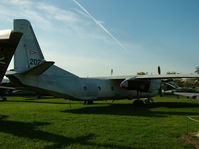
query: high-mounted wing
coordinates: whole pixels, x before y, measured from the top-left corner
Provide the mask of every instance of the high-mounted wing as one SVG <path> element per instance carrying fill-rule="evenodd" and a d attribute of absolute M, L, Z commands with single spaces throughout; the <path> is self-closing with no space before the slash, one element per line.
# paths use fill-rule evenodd
<path fill-rule="evenodd" d="M 159 80 L 164 79 L 179 78 L 199 78 L 199 75 L 195 74 L 189 74 L 185 75 L 181 74 L 178 74 L 174 75 L 144 75 L 134 76 L 127 78 L 121 82 L 120 87 L 124 88 L 128 88 L 130 84 L 138 84 L 142 86 L 146 84 L 146 82 L 149 82 L 151 80 Z"/>
<path fill-rule="evenodd" d="M 163 79 L 178 78 L 199 78 L 199 75 L 195 74 L 184 74 L 186 75 L 181 74 L 178 74 L 174 75 L 146 75 L 136 76 L 136 79 Z M 134 77 L 131 78 L 134 79 Z M 129 79 L 131 79 L 130 77 Z"/>

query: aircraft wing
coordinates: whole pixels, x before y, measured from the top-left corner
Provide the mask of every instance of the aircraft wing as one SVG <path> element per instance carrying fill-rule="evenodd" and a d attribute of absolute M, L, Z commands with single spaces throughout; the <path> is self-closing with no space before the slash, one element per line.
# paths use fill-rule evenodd
<path fill-rule="evenodd" d="M 131 75 L 119 76 L 115 76 L 99 77 L 95 77 L 93 78 L 103 79 L 118 80 L 132 80 L 141 79 L 139 80 L 144 79 L 162 79 L 177 78 L 199 78 L 199 75 L 195 74 L 184 74 L 186 75 L 181 74 L 177 74 L 175 75 Z"/>
<path fill-rule="evenodd" d="M 175 92 L 172 94 L 177 95 L 184 96 L 193 98 L 194 99 L 199 99 L 199 93 L 195 93 L 183 92 Z"/>
<path fill-rule="evenodd" d="M 127 75 L 123 76 L 106 76 L 102 77 L 104 76 L 100 77 L 91 77 L 94 78 L 101 79 L 114 80 L 124 80 L 128 78 L 134 77 L 136 76 L 130 75 Z"/>
<path fill-rule="evenodd" d="M 22 36 L 22 33 L 18 32 L 16 32 L 9 30 L 1 30 L 0 33 L 0 84 L 2 80 L 8 67 L 8 66 L 15 51 Z"/>
<path fill-rule="evenodd" d="M 133 84 L 138 86 L 141 85 L 141 86 L 148 82 L 150 80 L 159 80 L 163 79 L 178 78 L 199 78 L 199 75 L 195 74 L 185 74 L 187 75 L 180 74 L 176 74 L 174 75 L 136 75 L 132 76 L 134 75 L 120 76 L 116 76 L 100 77 L 96 77 L 94 78 L 102 79 L 106 79 L 114 81 L 118 81 L 116 82 L 120 83 L 120 87 L 123 88 L 128 88 L 129 86 L 129 84 Z"/>
<path fill-rule="evenodd" d="M 136 79 L 162 79 L 177 78 L 199 78 L 199 75 L 195 74 L 187 74 L 185 75 L 181 74 L 178 74 L 174 75 L 144 75 L 136 76 Z M 131 78 L 134 79 L 134 77 Z M 131 79 L 130 77 L 129 79 Z"/>
<path fill-rule="evenodd" d="M 130 82 L 137 81 L 152 80 L 159 80 L 164 79 L 179 78 L 199 78 L 199 75 L 193 74 L 189 74 L 185 75 L 181 74 L 178 74 L 174 75 L 139 75 L 127 78 L 120 83 L 120 86 L 123 87 L 127 87 L 129 83 Z"/>

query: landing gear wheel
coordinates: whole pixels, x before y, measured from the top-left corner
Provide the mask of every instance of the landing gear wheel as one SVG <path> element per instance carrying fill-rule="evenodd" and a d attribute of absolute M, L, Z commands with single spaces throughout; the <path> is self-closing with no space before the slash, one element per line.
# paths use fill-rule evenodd
<path fill-rule="evenodd" d="M 144 105 L 144 102 L 141 100 L 135 100 L 133 103 L 133 105 L 140 106 Z"/>
<path fill-rule="evenodd" d="M 153 99 L 151 98 L 147 98 L 146 100 L 145 98 L 145 103 L 148 104 L 149 104 L 153 103 Z"/>
<path fill-rule="evenodd" d="M 5 97 L 1 97 L 2 99 L 2 101 L 7 101 L 7 98 Z"/>
<path fill-rule="evenodd" d="M 88 100 L 84 101 L 84 104 L 86 105 L 93 104 L 93 100 Z"/>
<path fill-rule="evenodd" d="M 41 96 L 39 95 L 38 94 L 37 99 L 41 99 Z"/>

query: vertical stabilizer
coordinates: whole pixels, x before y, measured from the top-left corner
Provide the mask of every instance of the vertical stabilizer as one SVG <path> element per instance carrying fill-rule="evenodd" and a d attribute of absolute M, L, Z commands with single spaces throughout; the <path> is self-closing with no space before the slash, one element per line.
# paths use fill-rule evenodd
<path fill-rule="evenodd" d="M 23 33 L 23 35 L 17 48 L 14 57 L 14 67 L 15 71 L 19 72 L 23 72 L 28 70 L 33 67 L 36 66 L 41 63 L 44 59 L 44 57 L 42 53 L 39 45 L 33 30 L 31 25 L 29 21 L 24 19 L 18 19 L 14 20 L 14 31 L 21 32 Z"/>

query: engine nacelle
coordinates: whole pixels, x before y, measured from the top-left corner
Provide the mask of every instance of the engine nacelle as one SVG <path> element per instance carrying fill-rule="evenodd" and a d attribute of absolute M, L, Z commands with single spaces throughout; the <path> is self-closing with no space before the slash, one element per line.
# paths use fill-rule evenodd
<path fill-rule="evenodd" d="M 134 80 L 123 80 L 125 81 L 121 82 L 120 87 L 123 88 L 127 89 L 128 90 L 135 90 L 144 92 L 148 92 L 150 88 L 151 80 L 147 80 L 147 79 L 145 80 L 138 79 Z"/>

